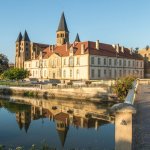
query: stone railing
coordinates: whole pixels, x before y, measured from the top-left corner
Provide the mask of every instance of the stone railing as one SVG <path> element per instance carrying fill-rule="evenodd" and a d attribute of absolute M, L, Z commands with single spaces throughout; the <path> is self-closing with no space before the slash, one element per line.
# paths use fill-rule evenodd
<path fill-rule="evenodd" d="M 125 99 L 124 103 L 114 104 L 116 105 L 112 106 L 111 111 L 115 116 L 115 150 L 132 150 L 132 115 L 136 113 L 136 111 L 133 105 L 134 103 L 135 98 L 137 91 L 137 89 L 139 82 L 138 78 L 137 80 L 133 82 L 133 86 L 132 89 L 130 89 Z"/>

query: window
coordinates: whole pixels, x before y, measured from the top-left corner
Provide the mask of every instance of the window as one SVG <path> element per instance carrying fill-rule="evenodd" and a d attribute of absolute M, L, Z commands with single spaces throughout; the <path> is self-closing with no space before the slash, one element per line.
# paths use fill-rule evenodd
<path fill-rule="evenodd" d="M 141 61 L 141 69 L 143 65 Z"/>
<path fill-rule="evenodd" d="M 91 57 L 91 64 L 94 64 L 94 57 Z"/>
<path fill-rule="evenodd" d="M 143 72 L 141 70 L 141 76 L 143 76 Z"/>
<path fill-rule="evenodd" d="M 126 66 L 126 60 L 124 60 L 124 66 Z"/>
<path fill-rule="evenodd" d="M 92 70 L 92 78 L 94 78 L 95 74 L 95 72 L 93 68 Z"/>
<path fill-rule="evenodd" d="M 49 70 L 49 78 L 51 76 L 51 72 Z"/>
<path fill-rule="evenodd" d="M 130 61 L 128 61 L 128 67 L 130 67 Z"/>
<path fill-rule="evenodd" d="M 105 71 L 107 70 L 104 70 L 104 74 L 105 76 L 107 72 Z"/>
<path fill-rule="evenodd" d="M 34 70 L 33 72 L 33 78 L 34 76 Z"/>
<path fill-rule="evenodd" d="M 28 48 L 26 48 L 26 51 L 28 51 Z"/>
<path fill-rule="evenodd" d="M 106 58 L 104 58 L 104 65 L 106 65 Z"/>
<path fill-rule="evenodd" d="M 76 75 L 78 79 L 79 77 L 79 70 L 77 68 Z"/>
<path fill-rule="evenodd" d="M 119 66 L 122 66 L 122 60 L 119 60 Z"/>
<path fill-rule="evenodd" d="M 72 70 L 70 70 L 70 79 L 72 76 Z"/>
<path fill-rule="evenodd" d="M 134 60 L 133 62 L 133 68 L 134 66 Z"/>
<path fill-rule="evenodd" d="M 98 59 L 98 65 L 102 64 L 101 63 L 101 59 L 99 57 Z"/>
<path fill-rule="evenodd" d="M 109 59 L 109 65 L 111 65 L 112 61 L 113 60 Z"/>
<path fill-rule="evenodd" d="M 121 78 L 122 74 L 122 70 L 119 71 L 119 75 Z"/>
<path fill-rule="evenodd" d="M 124 76 L 126 76 L 126 70 L 124 70 Z"/>
<path fill-rule="evenodd" d="M 66 65 L 66 59 L 64 59 L 64 65 Z"/>
<path fill-rule="evenodd" d="M 138 66 L 138 61 L 137 63 L 137 68 Z"/>
<path fill-rule="evenodd" d="M 69 60 L 69 65 L 72 66 L 73 66 L 74 62 L 73 64 L 73 57 L 70 57 Z"/>
<path fill-rule="evenodd" d="M 77 61 L 77 65 L 80 65 L 80 58 L 78 56 Z"/>
<path fill-rule="evenodd" d="M 116 67 L 117 63 L 117 59 L 114 60 L 114 64 Z"/>
<path fill-rule="evenodd" d="M 66 78 L 66 71 L 64 69 L 63 73 L 63 77 Z"/>
<path fill-rule="evenodd" d="M 98 77 L 101 77 L 101 71 L 102 70 L 98 69 Z"/>

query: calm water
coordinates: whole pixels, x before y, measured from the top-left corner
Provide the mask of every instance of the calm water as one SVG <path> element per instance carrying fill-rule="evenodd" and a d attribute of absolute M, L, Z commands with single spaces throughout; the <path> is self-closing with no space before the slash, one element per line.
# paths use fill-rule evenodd
<path fill-rule="evenodd" d="M 49 147 L 54 148 L 59 150 L 63 149 L 90 150 L 113 150 L 115 145 L 114 136 L 114 128 L 113 119 L 109 116 L 105 115 L 109 106 L 100 104 L 96 104 L 83 102 L 70 101 L 52 100 L 43 100 L 27 99 L 23 99 L 11 98 L 11 100 L 7 100 L 1 99 L 0 102 L 0 144 L 7 146 L 5 147 L 14 146 L 24 146 L 25 150 L 30 148 L 32 144 L 39 146 L 44 143 L 48 143 Z"/>

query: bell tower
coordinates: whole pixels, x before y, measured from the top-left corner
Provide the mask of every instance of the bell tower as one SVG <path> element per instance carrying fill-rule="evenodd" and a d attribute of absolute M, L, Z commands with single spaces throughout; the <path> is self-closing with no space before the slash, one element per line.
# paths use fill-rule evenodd
<path fill-rule="evenodd" d="M 15 62 L 15 66 L 16 68 L 20 68 L 20 58 L 21 46 L 22 36 L 21 32 L 20 32 L 16 41 L 16 51 Z"/>
<path fill-rule="evenodd" d="M 69 42 L 69 32 L 66 21 L 64 13 L 64 11 L 61 16 L 58 28 L 56 33 L 57 39 L 56 37 L 56 42 L 58 46 L 65 44 L 68 42 Z"/>
<path fill-rule="evenodd" d="M 20 57 L 20 68 L 24 68 L 24 61 L 28 60 L 32 57 L 31 56 L 30 52 L 31 54 L 30 49 L 30 42 L 31 44 L 27 31 L 25 30 L 24 34 L 21 41 L 21 45 L 20 48 L 21 46 Z"/>

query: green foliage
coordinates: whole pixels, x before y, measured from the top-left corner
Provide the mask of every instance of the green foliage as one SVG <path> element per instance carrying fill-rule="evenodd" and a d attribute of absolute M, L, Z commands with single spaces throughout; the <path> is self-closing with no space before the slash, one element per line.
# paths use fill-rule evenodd
<path fill-rule="evenodd" d="M 17 80 L 21 80 L 25 78 L 29 77 L 29 72 L 26 70 L 17 68 L 13 68 L 13 69 L 6 70 L 2 75 L 3 80 L 4 79 Z"/>
<path fill-rule="evenodd" d="M 6 70 L 9 68 L 8 62 L 8 58 L 4 55 L 0 53 L 0 74 L 1 74 Z"/>
<path fill-rule="evenodd" d="M 113 87 L 113 90 L 117 96 L 119 100 L 124 100 L 125 96 L 126 97 L 129 90 L 130 89 L 132 88 L 132 84 L 135 79 L 135 77 L 131 76 L 127 77 L 126 77 L 118 79 Z"/>

